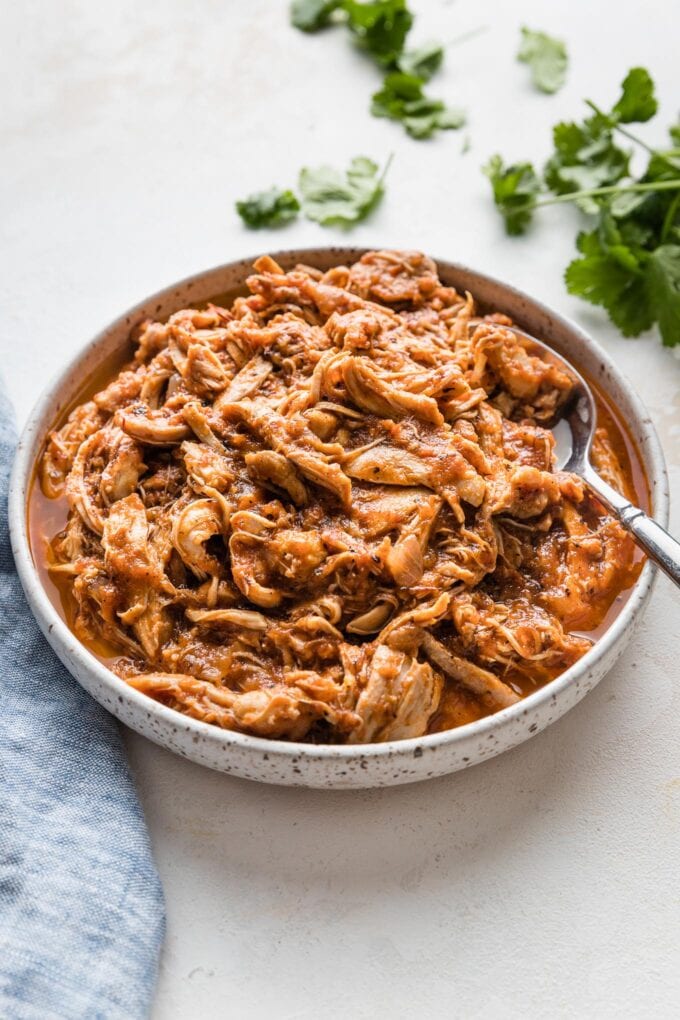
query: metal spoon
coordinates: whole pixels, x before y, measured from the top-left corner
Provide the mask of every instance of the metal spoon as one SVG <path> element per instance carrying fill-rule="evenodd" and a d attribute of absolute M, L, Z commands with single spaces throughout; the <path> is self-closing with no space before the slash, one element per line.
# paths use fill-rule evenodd
<path fill-rule="evenodd" d="M 578 475 L 606 508 L 632 536 L 647 555 L 680 587 L 680 544 L 661 526 L 602 479 L 591 464 L 590 455 L 596 425 L 597 413 L 592 390 L 574 366 L 541 341 L 517 328 L 511 327 L 514 333 L 536 347 L 538 356 L 555 364 L 574 380 L 574 388 L 553 429 L 556 440 L 558 463 L 561 469 Z"/>

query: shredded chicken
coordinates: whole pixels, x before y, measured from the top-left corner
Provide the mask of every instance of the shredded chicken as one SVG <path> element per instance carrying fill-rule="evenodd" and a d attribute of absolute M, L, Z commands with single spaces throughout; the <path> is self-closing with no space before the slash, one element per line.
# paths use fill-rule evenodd
<path fill-rule="evenodd" d="M 419 253 L 382 251 L 324 273 L 301 265 L 286 273 L 268 256 L 257 261 L 248 294 L 226 308 L 186 309 L 137 329 L 135 359 L 51 433 L 42 462 L 43 493 L 65 506 L 65 527 L 50 542 L 50 567 L 75 609 L 71 623 L 81 639 L 102 653 L 129 684 L 175 709 L 217 726 L 275 739 L 359 743 L 418 737 L 510 706 L 583 656 L 618 593 L 633 582 L 635 571 L 631 542 L 576 479 L 555 470 L 552 434 L 544 427 L 569 397 L 569 378 L 530 352 L 501 313 L 479 314 L 472 298 L 440 283 L 434 262 Z M 630 484 L 606 429 L 599 429 L 594 454 L 599 469 L 619 489 Z"/>

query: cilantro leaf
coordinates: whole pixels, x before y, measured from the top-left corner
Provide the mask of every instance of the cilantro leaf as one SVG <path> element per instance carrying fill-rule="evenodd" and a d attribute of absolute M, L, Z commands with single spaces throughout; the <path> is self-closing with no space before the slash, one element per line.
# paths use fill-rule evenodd
<path fill-rule="evenodd" d="M 565 82 L 568 63 L 567 51 L 564 42 L 539 31 L 533 31 L 523 26 L 521 43 L 517 56 L 518 61 L 529 64 L 533 83 L 539 90 L 549 94 L 557 92 Z"/>
<path fill-rule="evenodd" d="M 625 336 L 636 336 L 653 325 L 654 315 L 647 293 L 647 287 L 640 259 L 633 250 L 623 245 L 609 247 L 603 240 L 598 231 L 580 234 L 577 240 L 577 246 L 582 255 L 570 263 L 565 272 L 565 281 L 569 292 L 593 304 L 604 307 L 612 320 Z"/>
<path fill-rule="evenodd" d="M 618 123 L 646 122 L 654 116 L 658 108 L 658 104 L 654 94 L 654 84 L 649 74 L 644 68 L 637 67 L 630 70 L 622 84 L 622 95 L 612 109 L 611 114 L 612 119 Z"/>
<path fill-rule="evenodd" d="M 424 82 L 428 81 L 441 65 L 444 58 L 444 48 L 437 43 L 430 43 L 416 49 L 403 51 L 397 58 L 396 63 L 397 69 L 405 74 L 419 78 Z"/>
<path fill-rule="evenodd" d="M 281 190 L 274 187 L 266 191 L 252 194 L 246 199 L 235 203 L 237 211 L 247 226 L 254 229 L 265 227 L 281 226 L 295 219 L 300 209 L 300 204 L 291 190 Z"/>
<path fill-rule="evenodd" d="M 645 280 L 648 299 L 653 309 L 654 317 L 657 321 L 664 345 L 673 346 L 680 344 L 680 245 L 662 245 L 653 251 L 647 263 Z"/>
<path fill-rule="evenodd" d="M 482 170 L 491 181 L 495 203 L 504 218 L 508 234 L 515 235 L 524 233 L 530 224 L 536 199 L 541 189 L 540 181 L 531 163 L 523 163 L 505 166 L 500 155 L 494 155 Z"/>
<path fill-rule="evenodd" d="M 613 321 L 625 336 L 636 336 L 658 322 L 664 344 L 672 346 L 680 342 L 680 244 L 659 244 L 659 225 L 665 208 L 673 201 L 672 192 L 639 195 L 622 193 L 601 206 L 597 229 L 592 233 L 580 235 L 577 243 L 583 257 L 572 261 L 565 274 L 568 290 L 590 302 L 604 307 Z M 648 203 L 665 203 L 660 210 Z"/>
<path fill-rule="evenodd" d="M 342 5 L 342 0 L 292 0 L 290 11 L 291 23 L 297 28 L 306 32 L 314 32 L 325 26 L 329 21 L 331 14 Z"/>
<path fill-rule="evenodd" d="M 299 177 L 299 188 L 303 213 L 308 218 L 324 225 L 334 225 L 349 226 L 364 219 L 379 202 L 384 194 L 383 182 L 387 168 L 378 176 L 379 166 L 367 157 L 354 157 L 345 175 L 327 165 L 314 168 L 302 168 Z"/>
<path fill-rule="evenodd" d="M 358 0 L 343 0 L 342 7 L 347 15 L 349 27 L 361 45 L 381 63 L 388 65 L 393 63 L 403 50 L 406 37 L 412 25 L 413 17 L 406 4 L 406 0 L 369 0 L 365 3 Z"/>
<path fill-rule="evenodd" d="M 396 71 L 388 73 L 384 80 L 382 89 L 375 93 L 372 98 L 372 112 L 375 116 L 393 119 L 401 119 L 404 113 L 405 104 L 420 101 L 423 97 L 422 80 L 414 75 Z"/>
<path fill-rule="evenodd" d="M 388 73 L 384 80 L 382 89 L 375 93 L 372 98 L 371 112 L 377 117 L 382 117 L 402 122 L 407 132 L 413 137 L 419 139 L 429 138 L 436 130 L 459 129 L 465 122 L 465 117 L 462 111 L 447 106 L 443 101 L 430 98 L 423 93 L 423 80 L 414 75 L 397 71 Z"/>
<path fill-rule="evenodd" d="M 622 193 L 616 196 L 609 202 L 611 211 L 627 230 L 634 225 L 637 230 L 646 232 L 645 246 L 651 249 L 658 245 L 673 241 L 680 240 L 680 234 L 675 233 L 680 229 L 676 223 L 680 218 L 680 190 L 661 190 L 644 193 Z M 661 154 L 654 153 L 650 158 L 645 172 L 639 180 L 640 184 L 652 184 L 677 180 L 680 175 L 678 169 Z"/>
<path fill-rule="evenodd" d="M 614 143 L 612 129 L 607 119 L 597 113 L 579 125 L 573 122 L 559 123 L 553 129 L 554 152 L 545 165 L 544 178 L 548 187 L 559 195 L 571 193 L 578 190 L 596 188 L 616 183 L 628 174 L 630 154 Z M 581 201 L 581 207 L 590 214 L 597 214 L 597 205 L 591 199 Z"/>

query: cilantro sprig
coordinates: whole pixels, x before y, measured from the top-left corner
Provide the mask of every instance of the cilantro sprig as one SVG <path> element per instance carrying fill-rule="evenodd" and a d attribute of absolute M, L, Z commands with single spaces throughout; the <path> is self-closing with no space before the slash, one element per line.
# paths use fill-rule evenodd
<path fill-rule="evenodd" d="M 581 122 L 558 123 L 553 130 L 553 151 L 540 174 L 530 162 L 506 164 L 499 155 L 493 156 L 484 168 L 492 186 L 494 200 L 510 234 L 525 234 L 537 209 L 557 203 L 574 203 L 592 219 L 592 228 L 577 236 L 578 255 L 565 270 L 567 291 L 606 310 L 610 318 L 625 336 L 637 336 L 657 323 L 664 345 L 680 345 L 680 125 L 670 127 L 670 146 L 657 150 L 635 136 L 628 125 L 647 122 L 655 116 L 658 107 L 653 82 L 645 68 L 633 68 L 623 81 L 619 98 L 607 112 L 589 100 L 585 101 L 593 114 Z M 631 171 L 631 151 L 618 143 L 619 136 L 645 150 L 648 157 L 645 171 L 637 177 Z"/>
<path fill-rule="evenodd" d="M 382 199 L 384 192 L 384 181 L 393 157 L 389 158 L 381 173 L 378 164 L 366 157 L 360 156 L 353 158 L 345 174 L 327 165 L 312 168 L 304 167 L 300 172 L 298 182 L 299 199 L 292 191 L 275 188 L 253 194 L 246 199 L 235 203 L 236 209 L 246 225 L 252 229 L 281 226 L 294 220 L 300 211 L 309 219 L 326 226 L 350 227 L 366 218 Z"/>
<path fill-rule="evenodd" d="M 426 95 L 423 88 L 441 66 L 444 58 L 444 47 L 434 42 L 412 49 L 407 48 L 407 38 L 415 18 L 404 0 L 293 0 L 290 11 L 292 24 L 304 32 L 315 32 L 331 24 L 344 24 L 359 47 L 383 69 L 385 76 L 381 89 L 373 94 L 371 109 L 372 115 L 401 122 L 408 134 L 415 139 L 429 138 L 439 130 L 458 129 L 465 123 L 462 111 L 450 107 L 443 101 Z"/>

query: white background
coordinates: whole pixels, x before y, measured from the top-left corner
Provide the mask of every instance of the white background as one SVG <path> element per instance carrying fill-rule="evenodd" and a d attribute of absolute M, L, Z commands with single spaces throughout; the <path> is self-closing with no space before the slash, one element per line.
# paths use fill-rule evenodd
<path fill-rule="evenodd" d="M 677 505 L 680 494 L 680 364 L 654 336 L 624 342 L 600 312 L 567 296 L 561 280 L 580 220 L 572 209 L 547 210 L 529 238 L 506 239 L 479 168 L 493 150 L 512 158 L 546 158 L 552 123 L 581 115 L 584 95 L 608 104 L 630 65 L 648 65 L 658 83 L 663 115 L 642 133 L 657 140 L 678 111 L 678 23 L 672 0 L 533 2 L 411 0 L 418 17 L 412 39 L 450 39 L 482 26 L 486 32 L 453 48 L 430 90 L 469 110 L 469 126 L 426 143 L 409 140 L 397 125 L 369 117 L 367 104 L 379 78 L 370 63 L 353 52 L 341 30 L 307 38 L 287 26 L 286 4 L 277 0 L 119 0 L 114 5 L 88 0 L 5 2 L 0 9 L 1 82 L 0 365 L 22 420 L 51 375 L 102 325 L 143 296 L 190 272 L 267 248 L 343 242 L 345 235 L 303 221 L 279 233 L 248 233 L 235 216 L 232 202 L 255 188 L 294 184 L 299 166 L 327 161 L 342 167 L 355 154 L 394 158 L 384 204 L 350 239 L 357 244 L 418 247 L 508 279 L 589 328 L 634 382 L 653 415 L 666 451 Z M 569 715 L 521 748 L 465 773 L 411 787 L 356 794 L 268 788 L 202 770 L 129 733 L 126 740 L 167 896 L 168 932 L 154 1013 L 156 1019 L 227 1017 L 669 1017 L 677 1012 L 680 989 L 679 595 L 662 579 L 639 636 L 613 673 Z M 522 22 L 566 38 L 571 58 L 569 83 L 555 98 L 531 91 L 527 68 L 513 60 Z"/>

